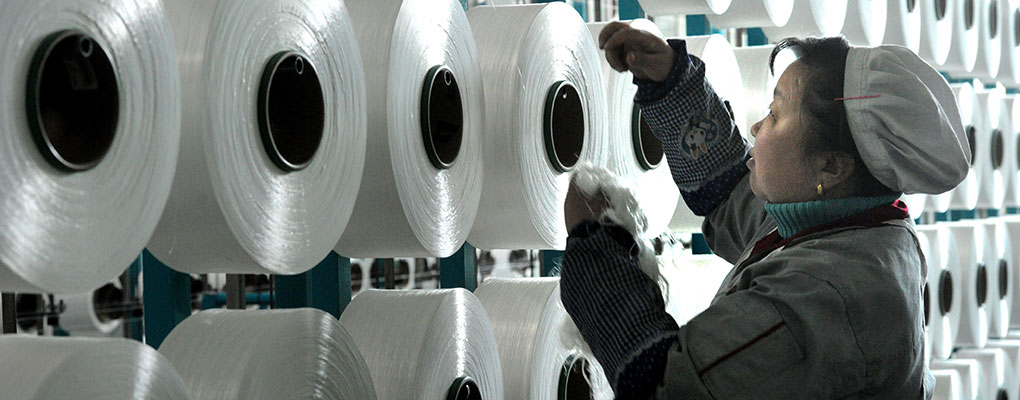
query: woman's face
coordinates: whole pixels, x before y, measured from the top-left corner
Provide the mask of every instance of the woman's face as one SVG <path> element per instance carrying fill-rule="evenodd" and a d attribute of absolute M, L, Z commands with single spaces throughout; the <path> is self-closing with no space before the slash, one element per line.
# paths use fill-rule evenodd
<path fill-rule="evenodd" d="M 751 132 L 755 139 L 755 144 L 750 153 L 752 158 L 747 162 L 750 172 L 750 183 L 753 193 L 759 198 L 772 203 L 784 203 L 810 201 L 819 199 L 816 188 L 819 182 L 817 168 L 813 168 L 806 155 L 807 132 L 803 129 L 801 106 L 801 98 L 805 81 L 804 66 L 799 61 L 793 63 L 787 68 L 778 81 L 768 115 L 752 126 Z"/>

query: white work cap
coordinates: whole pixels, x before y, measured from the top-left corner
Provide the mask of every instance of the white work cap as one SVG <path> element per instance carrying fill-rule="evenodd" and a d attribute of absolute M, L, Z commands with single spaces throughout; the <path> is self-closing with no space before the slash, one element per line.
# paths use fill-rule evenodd
<path fill-rule="evenodd" d="M 966 177 L 970 164 L 971 150 L 962 124 L 957 102 L 945 78 L 908 48 L 894 45 L 885 45 L 876 47 L 850 47 L 845 67 L 844 97 L 836 100 L 844 102 L 850 129 L 856 145 L 867 168 L 878 181 L 897 192 L 939 194 L 954 188 Z"/>

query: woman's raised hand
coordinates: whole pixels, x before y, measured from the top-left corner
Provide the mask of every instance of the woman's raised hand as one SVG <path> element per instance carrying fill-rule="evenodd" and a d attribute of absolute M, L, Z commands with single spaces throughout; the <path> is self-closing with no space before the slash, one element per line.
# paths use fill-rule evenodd
<path fill-rule="evenodd" d="M 666 79 L 673 67 L 675 56 L 673 49 L 661 38 L 649 32 L 632 28 L 627 24 L 620 22 L 613 22 L 606 26 L 599 35 L 599 47 L 605 50 L 606 58 L 611 67 L 620 72 L 631 71 L 636 78 L 660 82 Z"/>

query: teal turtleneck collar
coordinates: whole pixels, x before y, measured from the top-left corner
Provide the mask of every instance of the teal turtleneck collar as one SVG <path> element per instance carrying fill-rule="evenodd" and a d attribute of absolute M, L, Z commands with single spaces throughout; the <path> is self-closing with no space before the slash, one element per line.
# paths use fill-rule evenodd
<path fill-rule="evenodd" d="M 765 203 L 765 211 L 778 223 L 778 232 L 781 237 L 787 238 L 803 230 L 824 224 L 880 206 L 897 200 L 900 196 L 892 195 L 890 196 L 866 197 L 856 197 L 793 203 Z"/>

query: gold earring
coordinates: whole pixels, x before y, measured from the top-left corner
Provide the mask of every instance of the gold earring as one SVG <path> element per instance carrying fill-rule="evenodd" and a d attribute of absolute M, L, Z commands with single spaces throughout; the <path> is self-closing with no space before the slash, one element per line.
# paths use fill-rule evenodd
<path fill-rule="evenodd" d="M 823 186 L 820 182 L 817 186 L 817 192 L 818 196 L 822 196 L 824 192 L 823 187 Z"/>

